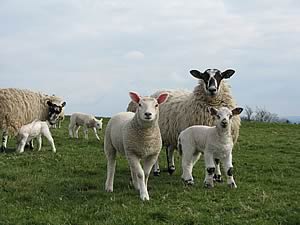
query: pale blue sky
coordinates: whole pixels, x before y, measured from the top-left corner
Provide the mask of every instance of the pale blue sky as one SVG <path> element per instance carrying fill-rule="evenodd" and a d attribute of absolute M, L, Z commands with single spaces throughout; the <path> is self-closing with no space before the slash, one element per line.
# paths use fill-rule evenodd
<path fill-rule="evenodd" d="M 281 116 L 300 115 L 300 93 L 299 89 L 300 77 L 297 72 L 300 68 L 300 1 L 292 0 L 259 0 L 249 1 L 227 0 L 154 0 L 150 1 L 140 0 L 125 1 L 121 0 L 0 0 L 0 87 L 12 87 L 25 88 L 62 96 L 67 100 L 67 113 L 78 111 L 104 116 L 110 116 L 125 109 L 129 100 L 128 92 L 132 90 L 137 91 L 142 95 L 148 95 L 159 89 L 174 88 L 192 90 L 197 82 L 188 72 L 192 69 L 204 70 L 208 68 L 216 68 L 222 70 L 233 68 L 237 73 L 229 80 L 234 96 L 240 106 L 264 107 L 270 111 Z"/>

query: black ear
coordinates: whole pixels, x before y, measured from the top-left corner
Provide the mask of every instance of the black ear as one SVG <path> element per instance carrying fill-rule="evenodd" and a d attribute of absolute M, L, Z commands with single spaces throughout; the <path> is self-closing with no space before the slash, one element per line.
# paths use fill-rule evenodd
<path fill-rule="evenodd" d="M 66 102 L 63 102 L 61 106 L 64 107 L 66 106 Z"/>
<path fill-rule="evenodd" d="M 243 108 L 239 107 L 238 107 L 234 109 L 233 108 L 232 113 L 234 115 L 239 115 L 243 110 Z"/>
<path fill-rule="evenodd" d="M 210 107 L 209 110 L 211 115 L 213 116 L 217 115 L 217 111 L 218 113 L 217 109 L 213 108 L 215 107 Z"/>
<path fill-rule="evenodd" d="M 221 73 L 223 79 L 227 79 L 231 77 L 235 72 L 234 70 L 230 69 L 227 70 Z"/>
<path fill-rule="evenodd" d="M 53 106 L 52 102 L 48 100 L 47 102 L 48 106 Z"/>
<path fill-rule="evenodd" d="M 201 71 L 195 70 L 191 70 L 190 72 L 192 76 L 194 76 L 196 78 L 200 79 L 204 79 L 204 77 L 203 73 L 199 72 Z"/>

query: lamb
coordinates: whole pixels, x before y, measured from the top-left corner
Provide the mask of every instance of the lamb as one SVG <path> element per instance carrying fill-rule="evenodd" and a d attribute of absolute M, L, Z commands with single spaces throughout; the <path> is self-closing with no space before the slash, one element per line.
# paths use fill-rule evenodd
<path fill-rule="evenodd" d="M 137 109 L 136 113 L 128 112 L 122 112 L 112 117 L 108 123 L 105 134 L 104 145 L 104 149 L 107 160 L 107 177 L 105 186 L 106 192 L 113 192 L 113 186 L 116 162 L 116 157 L 117 151 L 124 155 L 125 155 L 129 163 L 133 184 L 136 189 L 139 190 L 141 200 L 149 200 L 147 185 L 150 172 L 159 155 L 162 145 L 161 135 L 158 123 L 159 111 L 159 105 L 166 101 L 169 94 L 165 93 L 160 94 L 157 98 L 147 97 L 140 97 L 138 93 L 130 92 L 129 94 L 132 100 L 137 105 Z M 142 169 L 140 161 L 144 161 L 144 165 Z"/>
<path fill-rule="evenodd" d="M 2 139 L 2 143 L 1 150 L 4 151 L 6 150 L 9 132 L 16 134 L 21 127 L 26 124 L 30 123 L 35 120 L 39 120 L 44 121 L 48 120 L 50 124 L 55 124 L 57 121 L 62 111 L 66 104 L 60 97 L 55 96 L 51 96 L 27 90 L 12 88 L 5 89 L 0 89 L 0 128 L 3 132 Z"/>
<path fill-rule="evenodd" d="M 177 145 L 178 136 L 181 131 L 192 125 L 206 125 L 211 126 L 213 122 L 213 117 L 208 112 L 208 107 L 214 107 L 219 108 L 223 106 L 232 109 L 236 107 L 236 104 L 230 92 L 230 87 L 223 79 L 229 79 L 236 71 L 229 69 L 223 72 L 216 69 L 208 69 L 203 73 L 196 70 L 190 70 L 191 75 L 199 80 L 199 84 L 195 87 L 193 92 L 178 90 L 167 90 L 159 91 L 153 94 L 152 97 L 157 97 L 160 93 L 165 92 L 169 93 L 169 97 L 167 102 L 160 107 L 160 117 L 159 124 L 162 136 L 163 144 L 166 148 L 167 156 L 168 170 L 171 175 L 175 171 L 174 154 L 174 150 Z M 233 142 L 236 143 L 239 135 L 240 117 L 234 117 L 232 123 L 232 131 Z M 127 111 L 132 111 L 133 113 L 136 109 L 135 105 L 131 102 L 128 106 Z M 160 175 L 158 161 L 154 168 L 154 175 Z M 216 174 L 216 179 L 221 182 L 221 174 Z M 220 160 L 216 159 L 217 167 Z"/>
<path fill-rule="evenodd" d="M 102 129 L 102 123 L 103 119 L 97 120 L 94 116 L 77 112 L 79 113 L 74 113 L 71 115 L 69 127 L 69 135 L 72 139 L 75 135 L 75 138 L 78 138 L 78 132 L 80 128 L 80 126 L 83 126 L 84 131 L 85 139 L 88 139 L 88 128 L 92 128 L 94 132 L 97 139 L 100 140 L 100 139 L 97 133 L 97 129 L 103 130 Z"/>
<path fill-rule="evenodd" d="M 217 158 L 221 160 L 224 170 L 227 175 L 227 185 L 232 188 L 238 188 L 234 180 L 233 175 L 232 155 L 233 141 L 231 131 L 232 119 L 243 111 L 243 108 L 238 107 L 232 110 L 231 110 L 226 107 L 222 107 L 218 110 L 212 107 L 210 110 L 211 115 L 216 119 L 216 126 L 212 127 L 200 125 L 191 126 L 180 133 L 178 140 L 178 148 L 181 155 L 182 153 L 182 178 L 186 183 L 191 185 L 194 184 L 192 173 L 193 166 L 194 166 L 203 152 L 204 154 L 206 174 L 204 182 L 205 187 L 210 188 L 214 187 L 213 176 L 216 170 L 214 159 Z"/>
<path fill-rule="evenodd" d="M 48 123 L 49 122 L 36 120 L 31 123 L 22 126 L 19 131 L 17 135 L 17 151 L 18 153 L 22 153 L 24 152 L 24 148 L 27 142 L 29 142 L 35 138 L 37 139 L 38 143 L 38 151 L 42 150 L 41 149 L 42 143 L 42 135 L 46 137 L 46 138 L 49 142 L 51 144 L 52 150 L 55 154 L 56 148 L 54 144 L 54 141 L 50 132 Z"/>

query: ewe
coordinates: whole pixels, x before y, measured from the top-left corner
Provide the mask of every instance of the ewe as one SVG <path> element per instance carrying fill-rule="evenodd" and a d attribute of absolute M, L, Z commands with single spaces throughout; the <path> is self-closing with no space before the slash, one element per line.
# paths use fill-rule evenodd
<path fill-rule="evenodd" d="M 210 110 L 211 115 L 216 119 L 216 126 L 212 127 L 199 125 L 190 127 L 181 132 L 178 139 L 178 148 L 182 156 L 182 179 L 188 184 L 193 184 L 192 171 L 193 167 L 200 157 L 201 153 L 204 153 L 204 157 L 206 170 L 206 176 L 204 182 L 205 187 L 209 188 L 213 188 L 213 176 L 216 170 L 214 159 L 220 159 L 227 177 L 227 183 L 230 187 L 235 188 L 237 187 L 233 178 L 232 152 L 233 142 L 231 130 L 232 122 L 232 118 L 241 113 L 243 109 L 241 108 L 237 108 L 230 110 L 226 107 L 222 107 L 218 110 L 212 107 Z M 220 175 L 220 170 L 216 172 Z"/>
<path fill-rule="evenodd" d="M 136 92 L 130 92 L 129 94 L 132 100 L 137 106 L 136 113 L 128 112 L 122 112 L 112 117 L 108 123 L 105 134 L 104 145 L 104 149 L 107 160 L 107 178 L 105 188 L 107 192 L 113 192 L 113 185 L 116 162 L 116 155 L 117 151 L 126 156 L 130 167 L 133 185 L 136 189 L 140 191 L 140 198 L 143 200 L 149 200 L 149 195 L 147 189 L 147 184 L 150 172 L 159 155 L 162 145 L 160 130 L 158 125 L 159 109 L 159 104 L 165 102 L 169 94 L 163 93 L 156 98 L 148 97 L 140 97 Z M 144 165 L 142 169 L 140 161 L 144 161 Z"/>

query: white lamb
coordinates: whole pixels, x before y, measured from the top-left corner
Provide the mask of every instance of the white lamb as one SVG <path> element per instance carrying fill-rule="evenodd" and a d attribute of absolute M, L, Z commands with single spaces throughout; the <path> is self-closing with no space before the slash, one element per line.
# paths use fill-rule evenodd
<path fill-rule="evenodd" d="M 113 192 L 113 185 L 116 162 L 116 155 L 117 151 L 126 156 L 130 167 L 133 184 L 136 189 L 140 191 L 140 198 L 143 200 L 149 200 L 149 195 L 147 189 L 147 184 L 150 172 L 160 152 L 162 145 L 161 135 L 158 123 L 159 111 L 159 104 L 165 102 L 169 94 L 163 93 L 156 98 L 148 97 L 140 97 L 136 92 L 130 92 L 129 94 L 132 100 L 137 105 L 137 109 L 136 113 L 128 112 L 122 112 L 112 117 L 108 123 L 105 134 L 104 145 L 104 149 L 107 160 L 107 178 L 105 188 L 107 192 Z M 144 164 L 143 169 L 140 162 L 140 161 L 143 160 Z"/>
<path fill-rule="evenodd" d="M 178 140 L 178 148 L 182 156 L 182 179 L 188 184 L 192 184 L 194 183 L 192 175 L 192 171 L 193 167 L 200 157 L 202 152 L 204 154 L 205 166 L 206 170 L 206 174 L 204 182 L 205 187 L 210 188 L 214 187 L 213 180 L 213 176 L 215 172 L 220 173 L 220 171 L 215 171 L 216 169 L 214 159 L 217 158 L 221 160 L 224 170 L 227 175 L 227 184 L 232 188 L 237 188 L 236 184 L 233 178 L 232 151 L 233 145 L 232 132 L 231 134 L 232 117 L 240 114 L 244 110 L 241 108 L 237 108 L 230 110 L 226 107 L 222 107 L 218 110 L 212 107 L 210 110 L 211 115 L 216 119 L 216 126 L 212 127 L 199 125 L 191 126 L 180 133 Z"/>
<path fill-rule="evenodd" d="M 17 137 L 17 152 L 20 153 L 24 152 L 24 149 L 25 145 L 33 139 L 36 138 L 38 142 L 38 151 L 42 150 L 41 149 L 42 143 L 42 134 L 48 140 L 51 145 L 52 149 L 54 153 L 56 152 L 56 148 L 54 144 L 54 141 L 50 132 L 48 122 L 35 120 L 31 123 L 22 126 L 18 132 Z"/>
<path fill-rule="evenodd" d="M 75 135 L 75 138 L 78 138 L 78 132 L 80 128 L 80 126 L 83 126 L 84 131 L 85 139 L 88 139 L 88 128 L 92 128 L 94 132 L 97 139 L 100 140 L 100 139 L 97 133 L 97 129 L 102 130 L 102 123 L 103 119 L 102 118 L 99 120 L 94 117 L 94 116 L 87 114 L 81 113 L 77 112 L 79 113 L 74 113 L 71 115 L 69 127 L 69 134 L 72 139 Z"/>

